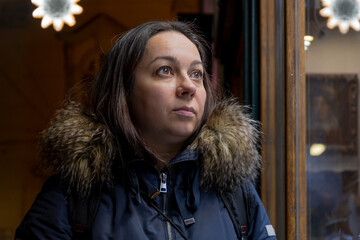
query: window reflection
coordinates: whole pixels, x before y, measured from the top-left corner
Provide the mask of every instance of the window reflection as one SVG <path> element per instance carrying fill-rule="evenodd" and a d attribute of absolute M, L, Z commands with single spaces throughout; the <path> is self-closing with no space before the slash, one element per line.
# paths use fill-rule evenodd
<path fill-rule="evenodd" d="M 320 15 L 320 10 L 325 7 L 320 0 L 306 0 L 307 22 L 307 34 L 314 37 L 310 47 L 306 50 L 307 98 L 307 164 L 308 238 L 329 240 L 342 239 L 360 239 L 360 171 L 359 140 L 360 134 L 359 123 L 360 119 L 359 110 L 360 44 L 360 33 L 351 28 L 345 35 L 335 28 L 331 29 L 327 27 L 328 19 Z M 337 1 L 343 3 L 350 0 Z"/>

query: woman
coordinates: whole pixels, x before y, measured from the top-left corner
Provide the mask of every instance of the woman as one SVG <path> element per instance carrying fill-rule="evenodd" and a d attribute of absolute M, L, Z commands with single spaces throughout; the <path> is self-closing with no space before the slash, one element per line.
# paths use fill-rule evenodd
<path fill-rule="evenodd" d="M 255 178 L 260 165 L 260 158 L 256 146 L 258 135 L 254 123 L 234 101 L 229 100 L 216 103 L 213 91 L 213 86 L 207 73 L 209 51 L 205 42 L 190 25 L 179 22 L 149 22 L 131 30 L 119 38 L 109 53 L 89 93 L 84 95 L 89 100 L 84 104 L 70 102 L 58 112 L 51 125 L 43 134 L 40 154 L 46 169 L 54 171 L 54 176 L 47 181 L 16 233 L 16 239 L 70 239 L 83 230 L 74 228 L 73 212 L 78 213 L 83 205 L 74 203 L 72 196 L 76 195 L 82 202 L 97 195 L 100 203 L 92 204 L 84 213 L 94 216 L 89 238 L 100 239 L 237 239 L 235 228 L 222 199 L 223 193 L 233 191 L 246 182 Z M 250 220 L 248 232 L 249 239 L 275 239 L 270 223 L 256 191 L 251 184 L 250 190 L 246 191 L 246 199 L 253 199 L 247 216 Z"/>

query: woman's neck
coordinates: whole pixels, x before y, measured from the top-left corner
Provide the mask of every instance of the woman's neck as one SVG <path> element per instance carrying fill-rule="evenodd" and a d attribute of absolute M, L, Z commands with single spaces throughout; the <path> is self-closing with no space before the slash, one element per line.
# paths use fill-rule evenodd
<path fill-rule="evenodd" d="M 150 144 L 146 144 L 146 148 L 155 156 L 157 160 L 156 163 L 156 167 L 160 170 L 168 165 L 171 160 L 177 155 L 179 154 L 181 147 L 181 145 L 162 145 Z"/>

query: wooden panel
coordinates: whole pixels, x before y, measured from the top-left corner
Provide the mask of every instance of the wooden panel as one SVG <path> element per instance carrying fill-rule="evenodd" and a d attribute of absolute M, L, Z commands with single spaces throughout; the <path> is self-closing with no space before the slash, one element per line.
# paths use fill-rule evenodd
<path fill-rule="evenodd" d="M 305 103 L 306 99 L 305 90 L 304 47 L 303 45 L 305 29 L 305 4 L 304 0 L 292 0 L 286 2 L 286 88 L 286 181 L 286 198 L 287 202 L 286 207 L 287 236 L 286 239 L 306 239 L 306 174 L 305 170 L 306 158 L 306 114 Z"/>
<path fill-rule="evenodd" d="M 276 95 L 275 48 L 275 0 L 261 0 L 260 5 L 260 44 L 261 48 L 260 55 L 261 72 L 260 70 L 261 88 L 260 106 L 262 127 L 262 131 L 264 134 L 262 147 L 263 169 L 261 177 L 261 197 L 264 205 L 268 213 L 270 219 L 276 230 L 280 227 L 278 224 L 276 206 L 277 201 L 276 186 L 276 133 L 276 102 L 275 104 Z"/>
<path fill-rule="evenodd" d="M 261 68 L 261 112 L 262 130 L 264 134 L 262 149 L 263 165 L 261 188 L 261 196 L 272 223 L 279 234 L 278 237 L 288 239 L 307 239 L 306 232 L 306 174 L 305 170 L 306 158 L 306 113 L 305 104 L 306 98 L 305 91 L 304 52 L 303 40 L 305 27 L 305 0 L 292 0 L 288 1 L 274 0 L 260 0 L 260 10 L 261 18 L 260 22 Z M 284 16 L 280 14 L 282 5 L 285 7 Z M 285 63 L 282 63 L 282 52 L 284 51 Z M 281 44 L 282 38 L 284 38 L 285 44 Z M 285 208 L 285 214 L 284 219 L 282 213 Z M 283 130 L 285 131 L 285 136 L 281 135 Z M 281 146 L 285 146 L 284 153 Z M 281 128 L 284 120 L 284 129 Z M 285 165 L 282 160 L 284 156 Z M 284 182 L 282 176 L 285 176 Z M 287 203 L 281 206 L 283 202 Z"/>

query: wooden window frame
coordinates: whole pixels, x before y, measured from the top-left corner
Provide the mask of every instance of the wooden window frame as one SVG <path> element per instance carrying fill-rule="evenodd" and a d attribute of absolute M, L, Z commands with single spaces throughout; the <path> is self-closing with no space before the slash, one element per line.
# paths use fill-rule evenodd
<path fill-rule="evenodd" d="M 279 239 L 307 239 L 306 222 L 307 218 L 306 213 L 306 92 L 304 39 L 305 31 L 305 0 L 260 0 L 260 31 L 261 93 L 261 120 L 263 124 L 264 142 L 263 140 L 262 154 L 264 161 L 261 186 L 261 194 L 264 204 L 277 231 Z M 280 31 L 283 35 L 283 45 L 277 44 L 276 34 Z M 281 56 L 277 55 L 279 51 L 283 53 L 283 61 L 278 61 Z M 284 14 L 276 14 L 280 6 Z M 279 104 L 279 95 L 281 100 Z"/>

